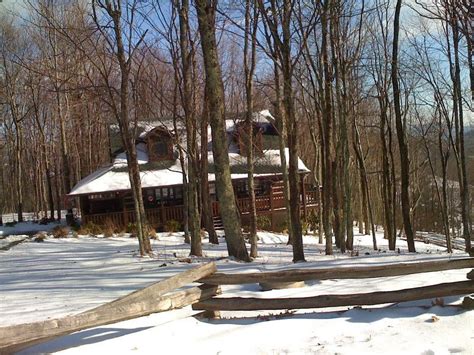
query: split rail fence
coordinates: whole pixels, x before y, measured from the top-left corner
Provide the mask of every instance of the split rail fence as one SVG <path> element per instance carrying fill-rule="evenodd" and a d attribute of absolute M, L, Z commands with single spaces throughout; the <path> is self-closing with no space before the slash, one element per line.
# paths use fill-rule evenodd
<path fill-rule="evenodd" d="M 217 311 L 238 310 L 277 310 L 372 305 L 469 294 L 474 293 L 474 270 L 468 273 L 467 280 L 393 291 L 338 295 L 334 294 L 292 298 L 264 298 L 216 297 L 221 294 L 220 285 L 230 285 L 255 283 L 275 285 L 302 281 L 336 279 L 359 279 L 388 277 L 455 269 L 474 268 L 474 257 L 462 259 L 399 263 L 364 267 L 349 267 L 306 269 L 295 269 L 272 272 L 230 274 L 218 273 L 215 263 L 207 263 L 153 284 L 109 303 L 79 314 L 56 319 L 4 327 L 0 327 L 0 354 L 8 354 L 58 337 L 89 328 L 118 322 L 191 305 L 194 310 L 201 310 L 210 315 Z M 196 282 L 202 285 L 178 290 L 183 287 Z"/>

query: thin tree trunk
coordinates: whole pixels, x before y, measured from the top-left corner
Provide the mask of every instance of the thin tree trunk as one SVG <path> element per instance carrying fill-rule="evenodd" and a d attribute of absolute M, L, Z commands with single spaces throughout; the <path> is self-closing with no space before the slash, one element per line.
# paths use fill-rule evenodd
<path fill-rule="evenodd" d="M 454 78 L 453 82 L 454 90 L 454 102 L 455 101 L 454 109 L 458 111 L 457 117 L 458 121 L 456 128 L 459 155 L 460 159 L 460 171 L 461 173 L 459 177 L 460 187 L 461 211 L 463 230 L 463 237 L 465 241 L 465 250 L 469 253 L 474 252 L 471 249 L 471 232 L 470 209 L 469 186 L 467 177 L 464 135 L 464 123 L 463 102 L 461 88 L 460 60 L 459 57 L 459 34 L 458 21 L 454 7 L 451 9 L 452 13 L 452 17 L 450 20 L 452 28 L 454 57 Z"/>
<path fill-rule="evenodd" d="M 218 237 L 214 227 L 213 219 L 213 215 L 210 197 L 208 177 L 208 120 L 209 115 L 207 99 L 207 87 L 204 90 L 204 107 L 201 119 L 201 191 L 201 212 L 204 226 L 209 235 L 209 242 L 213 244 L 219 244 Z"/>
<path fill-rule="evenodd" d="M 199 202 L 198 173 L 197 165 L 198 160 L 197 137 L 197 129 L 195 113 L 193 106 L 192 69 L 193 54 L 194 50 L 193 45 L 189 39 L 189 0 L 182 0 L 179 9 L 179 28 L 180 33 L 179 37 L 181 56 L 182 86 L 182 104 L 185 116 L 188 176 L 188 207 L 189 215 L 188 217 L 191 240 L 191 248 L 190 255 L 198 256 L 202 256 L 202 248 L 200 230 L 200 219 L 198 200 Z"/>
<path fill-rule="evenodd" d="M 406 135 L 406 124 L 403 123 L 402 119 L 400 91 L 398 75 L 398 43 L 400 27 L 400 15 L 402 0 L 397 0 L 393 25 L 394 27 L 392 54 L 392 64 L 391 71 L 394 102 L 395 116 L 397 135 L 399 146 L 401 177 L 401 198 L 403 223 L 408 245 L 409 252 L 415 252 L 414 235 L 410 213 L 410 208 L 411 208 L 409 191 L 410 183 L 410 172 L 409 168 L 410 164 L 408 151 L 408 147 Z"/>
<path fill-rule="evenodd" d="M 321 48 L 321 55 L 324 80 L 324 87 L 322 88 L 324 93 L 324 99 L 322 113 L 322 145 L 324 148 L 323 157 L 323 169 L 324 173 L 323 184 L 323 223 L 326 241 L 326 255 L 333 255 L 332 240 L 333 233 L 331 228 L 330 213 L 333 206 L 333 202 L 331 196 L 333 182 L 332 157 L 332 135 L 333 125 L 331 85 L 328 51 L 328 18 L 330 6 L 330 0 L 325 0 L 323 7 L 323 12 L 321 16 L 321 33 L 322 37 Z"/>
<path fill-rule="evenodd" d="M 107 10 L 111 18 L 116 42 L 116 55 L 120 68 L 120 106 L 117 116 L 122 140 L 125 150 L 129 174 L 129 179 L 133 196 L 137 230 L 137 235 L 139 242 L 140 255 L 143 256 L 152 252 L 150 241 L 146 231 L 146 227 L 147 223 L 143 200 L 139 167 L 135 142 L 135 139 L 132 134 L 133 131 L 129 115 L 129 95 L 130 91 L 129 86 L 130 63 L 130 58 L 126 58 L 125 48 L 122 39 L 123 34 L 121 20 L 122 13 L 120 4 L 119 2 L 114 10 L 109 2 Z"/>
<path fill-rule="evenodd" d="M 246 96 L 246 117 L 244 129 L 244 133 L 246 140 L 247 165 L 248 175 L 247 180 L 249 200 L 250 234 L 250 242 L 251 246 L 250 253 L 250 257 L 255 258 L 258 256 L 257 243 L 257 219 L 254 180 L 254 144 L 253 140 L 254 132 L 252 116 L 253 116 L 253 79 L 256 63 L 256 55 L 257 15 L 257 5 L 253 4 L 253 14 L 251 14 L 252 6 L 250 0 L 246 0 L 245 15 L 244 54 L 244 65 Z"/>
<path fill-rule="evenodd" d="M 292 235 L 293 235 L 291 222 L 291 208 L 289 194 L 288 166 L 286 156 L 287 127 L 285 114 L 282 109 L 281 104 L 281 91 L 280 76 L 277 64 L 275 62 L 274 65 L 275 97 L 276 95 L 275 111 L 276 125 L 279 133 L 278 138 L 281 170 L 283 182 L 283 191 L 285 204 L 287 228 L 288 230 L 288 240 L 287 244 L 292 244 Z"/>

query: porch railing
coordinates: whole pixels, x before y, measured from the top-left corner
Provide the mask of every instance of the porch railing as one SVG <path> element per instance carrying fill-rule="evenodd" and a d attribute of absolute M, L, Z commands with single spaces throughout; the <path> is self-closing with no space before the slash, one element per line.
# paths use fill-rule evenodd
<path fill-rule="evenodd" d="M 101 225 L 105 224 L 109 221 L 117 226 L 125 226 L 131 223 L 136 223 L 135 212 L 133 211 L 122 211 L 120 212 L 113 212 L 96 214 L 86 215 L 82 217 L 83 223 L 93 222 L 95 224 Z M 170 220 L 174 220 L 181 222 L 184 218 L 184 206 L 180 205 L 181 206 L 164 206 L 161 208 L 149 209 L 145 210 L 148 222 L 153 225 L 161 225 Z"/>
<path fill-rule="evenodd" d="M 117 226 L 125 226 L 136 221 L 134 211 L 127 211 L 113 212 L 85 215 L 82 218 L 83 223 L 93 222 L 94 224 L 103 225 L 109 222 Z M 146 209 L 147 221 L 154 226 L 160 225 L 164 225 L 166 221 L 173 220 L 180 222 L 184 220 L 184 205 L 176 206 L 165 206 L 153 209 Z M 272 191 L 271 195 L 256 196 L 256 206 L 257 212 L 270 211 L 285 208 L 285 198 L 282 191 Z M 305 193 L 305 202 L 306 208 L 312 209 L 318 205 L 318 191 L 307 190 Z M 238 198 L 237 203 L 240 213 L 243 214 L 250 212 L 250 198 Z M 220 207 L 218 201 L 212 201 L 211 207 L 213 216 L 220 216 Z"/>

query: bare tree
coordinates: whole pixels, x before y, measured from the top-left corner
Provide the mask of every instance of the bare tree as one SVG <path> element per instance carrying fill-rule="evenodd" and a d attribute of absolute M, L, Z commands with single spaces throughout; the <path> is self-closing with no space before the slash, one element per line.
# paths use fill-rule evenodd
<path fill-rule="evenodd" d="M 240 218 L 235 200 L 231 177 L 225 125 L 224 99 L 222 79 L 217 50 L 217 44 L 215 34 L 215 19 L 217 2 L 213 0 L 197 0 L 195 4 L 197 12 L 206 79 L 206 96 L 208 100 L 208 106 L 212 137 L 212 146 L 215 168 L 217 194 L 219 199 L 221 215 L 224 227 L 229 255 L 244 261 L 250 261 L 242 234 Z"/>
<path fill-rule="evenodd" d="M 257 244 L 257 219 L 255 195 L 254 172 L 254 141 L 253 143 L 254 129 L 253 125 L 254 105 L 253 99 L 254 91 L 253 78 L 256 66 L 256 52 L 258 21 L 258 9 L 256 4 L 252 5 L 250 0 L 246 0 L 245 5 L 245 20 L 244 43 L 244 67 L 246 103 L 246 113 L 244 135 L 246 140 L 247 166 L 248 173 L 247 184 L 248 184 L 250 224 L 250 241 L 251 245 L 250 256 L 254 258 L 258 257 Z"/>
<path fill-rule="evenodd" d="M 118 64 L 120 76 L 119 81 L 118 100 L 116 96 L 117 90 L 112 84 L 109 77 L 104 77 L 106 87 L 111 98 L 111 107 L 120 129 L 122 141 L 126 154 L 131 188 L 134 202 L 137 225 L 137 234 L 141 256 L 152 252 L 150 241 L 146 231 L 146 216 L 144 208 L 139 167 L 135 142 L 137 123 L 130 118 L 130 102 L 131 98 L 130 85 L 132 65 L 137 50 L 143 41 L 146 34 L 146 30 L 140 33 L 137 40 L 136 28 L 134 21 L 139 1 L 134 1 L 126 4 L 124 9 L 121 0 L 93 0 L 92 5 L 94 22 L 107 44 L 110 51 L 114 56 Z M 124 15 L 129 20 L 124 22 Z"/>
<path fill-rule="evenodd" d="M 397 0 L 393 25 L 394 30 L 392 52 L 392 63 L 391 72 L 395 114 L 395 119 L 399 149 L 401 174 L 401 192 L 402 212 L 404 229 L 408 245 L 408 250 L 415 253 L 414 235 L 410 213 L 410 197 L 409 193 L 410 179 L 410 165 L 407 140 L 406 136 L 407 128 L 406 121 L 403 122 L 401 107 L 400 89 L 398 75 L 398 49 L 400 26 L 400 16 L 402 0 Z"/>

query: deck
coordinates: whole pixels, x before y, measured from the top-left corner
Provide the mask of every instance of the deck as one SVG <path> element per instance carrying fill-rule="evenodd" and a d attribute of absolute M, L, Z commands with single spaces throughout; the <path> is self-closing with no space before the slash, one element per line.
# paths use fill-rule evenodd
<path fill-rule="evenodd" d="M 285 218 L 285 201 L 283 191 L 276 189 L 271 189 L 269 194 L 265 195 L 256 196 L 256 203 L 257 215 L 267 216 L 274 231 L 277 227 L 277 221 Z M 172 220 L 180 222 L 184 220 L 184 205 L 175 205 L 173 206 L 162 206 L 158 208 L 146 209 L 147 221 L 153 226 L 164 226 L 167 221 Z M 95 224 L 102 225 L 110 222 L 117 226 L 126 226 L 130 223 L 135 223 L 135 212 L 131 210 L 124 211 L 82 215 L 82 223 L 92 222 Z M 303 189 L 301 196 L 301 213 L 304 217 L 312 211 L 316 211 L 319 205 L 318 194 L 318 190 L 309 190 Z M 247 197 L 236 199 L 238 208 L 242 218 L 250 212 L 250 199 Z M 212 201 L 212 209 L 213 217 L 220 217 L 220 207 L 218 201 Z"/>

